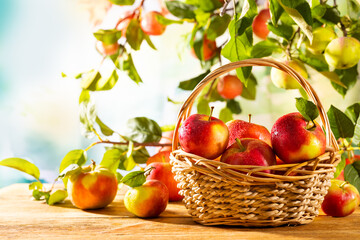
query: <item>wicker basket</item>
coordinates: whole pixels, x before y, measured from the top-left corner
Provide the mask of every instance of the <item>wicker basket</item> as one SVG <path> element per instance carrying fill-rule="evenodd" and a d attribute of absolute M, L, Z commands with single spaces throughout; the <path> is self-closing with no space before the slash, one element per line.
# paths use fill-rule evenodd
<path fill-rule="evenodd" d="M 228 64 L 218 68 L 205 77 L 195 88 L 183 105 L 179 113 L 173 140 L 173 150 L 170 156 L 173 169 L 178 185 L 181 189 L 180 194 L 184 196 L 183 201 L 189 213 L 196 222 L 206 225 L 235 225 L 249 227 L 257 227 L 306 224 L 312 222 L 317 215 L 323 199 L 327 192 L 337 164 L 340 159 L 337 142 L 331 131 L 326 113 L 315 91 L 305 79 L 291 68 L 284 64 L 271 59 L 250 59 Z M 196 97 L 208 83 L 222 75 L 237 68 L 247 66 L 268 66 L 277 68 L 293 76 L 300 84 L 318 108 L 323 126 L 326 132 L 327 149 L 325 153 L 319 157 L 302 163 L 277 165 L 267 167 L 231 165 L 216 161 L 205 159 L 199 156 L 182 151 L 178 143 L 178 131 L 181 124 L 190 114 L 192 106 Z M 272 169 L 271 173 L 264 173 L 264 169 Z"/>

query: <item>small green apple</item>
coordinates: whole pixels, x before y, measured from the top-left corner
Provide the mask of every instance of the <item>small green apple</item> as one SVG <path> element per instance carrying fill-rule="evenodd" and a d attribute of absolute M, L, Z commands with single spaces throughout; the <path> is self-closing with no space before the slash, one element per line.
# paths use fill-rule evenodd
<path fill-rule="evenodd" d="M 270 77 L 272 81 L 277 87 L 287 89 L 297 89 L 301 88 L 300 84 L 292 77 L 287 73 L 283 71 L 276 68 L 272 68 L 271 70 Z M 297 60 L 284 60 L 286 61 L 282 62 L 291 67 L 302 76 L 306 79 L 308 76 L 307 72 L 304 65 L 299 61 Z"/>
<path fill-rule="evenodd" d="M 309 50 L 314 54 L 321 54 L 326 48 L 329 42 L 336 38 L 337 37 L 333 29 L 333 28 L 329 27 L 322 27 L 316 28 L 313 32 L 313 40 L 311 44 L 310 43 L 307 39 L 306 44 L 306 45 Z"/>
<path fill-rule="evenodd" d="M 328 64 L 336 69 L 346 69 L 350 68 L 354 66 L 359 62 L 360 58 L 360 42 L 356 39 L 352 37 L 342 37 L 332 40 L 326 47 L 324 55 L 325 59 Z"/>

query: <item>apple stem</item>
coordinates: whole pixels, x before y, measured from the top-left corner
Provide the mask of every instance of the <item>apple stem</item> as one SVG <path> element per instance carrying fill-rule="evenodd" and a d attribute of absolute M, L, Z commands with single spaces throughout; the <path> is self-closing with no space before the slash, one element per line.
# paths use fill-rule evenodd
<path fill-rule="evenodd" d="M 251 119 L 252 115 L 250 113 L 248 116 L 248 122 L 251 123 Z"/>
<path fill-rule="evenodd" d="M 310 130 L 316 127 L 316 125 L 314 121 L 312 120 L 308 122 L 305 128 L 306 130 Z"/>
<path fill-rule="evenodd" d="M 91 170 L 93 171 L 94 170 L 96 166 L 96 162 L 92 159 L 91 160 L 92 164 L 91 162 Z"/>
<path fill-rule="evenodd" d="M 212 113 L 213 115 L 214 106 L 211 106 L 211 108 L 208 121 L 210 122 L 211 121 Z"/>
<path fill-rule="evenodd" d="M 240 139 L 238 138 L 235 139 L 241 152 L 245 151 L 246 149 L 242 144 Z"/>

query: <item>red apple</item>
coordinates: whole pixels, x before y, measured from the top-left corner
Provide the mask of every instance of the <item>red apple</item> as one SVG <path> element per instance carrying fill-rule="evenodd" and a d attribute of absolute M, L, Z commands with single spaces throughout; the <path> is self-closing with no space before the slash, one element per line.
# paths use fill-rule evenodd
<path fill-rule="evenodd" d="M 326 144 L 326 140 L 325 135 L 321 127 L 315 122 L 315 124 L 310 124 L 298 111 L 293 113 L 290 113 L 283 116 L 278 119 L 273 126 L 271 132 L 271 140 L 272 146 L 277 156 L 286 163 L 294 163 L 301 162 L 315 158 L 321 155 L 325 152 Z"/>
<path fill-rule="evenodd" d="M 204 35 L 203 43 L 202 47 L 203 59 L 205 61 L 207 61 L 213 58 L 216 54 L 217 50 L 216 41 L 210 40 Z M 194 48 L 191 48 L 191 54 L 196 58 L 198 58 L 195 52 Z"/>
<path fill-rule="evenodd" d="M 241 120 L 235 119 L 237 120 L 232 120 L 228 122 L 226 124 L 229 130 L 229 138 L 228 147 L 234 143 L 236 138 L 242 139 L 243 138 L 252 138 L 259 139 L 265 142 L 271 146 L 271 136 L 269 131 L 263 126 L 259 125 L 249 122 Z"/>
<path fill-rule="evenodd" d="M 218 92 L 223 98 L 228 99 L 233 99 L 238 96 L 240 96 L 242 92 L 243 86 L 241 82 L 237 76 L 231 75 L 227 75 L 225 76 L 220 78 L 217 84 L 217 90 Z"/>
<path fill-rule="evenodd" d="M 147 218 L 156 217 L 162 213 L 166 208 L 169 198 L 169 193 L 166 185 L 161 182 L 157 180 L 147 180 L 143 185 L 129 189 L 126 193 L 124 197 L 124 204 L 127 210 L 132 213 L 139 217 L 143 218 Z"/>
<path fill-rule="evenodd" d="M 150 164 L 149 163 L 148 168 L 153 167 L 153 168 L 150 173 L 147 177 L 146 179 L 149 180 L 158 180 L 165 184 L 167 187 L 169 191 L 169 201 L 178 201 L 182 199 L 183 198 L 179 193 L 180 189 L 177 187 L 177 183 L 174 178 L 174 174 L 171 170 L 171 166 L 169 162 L 154 162 Z"/>
<path fill-rule="evenodd" d="M 150 35 L 162 35 L 166 28 L 166 26 L 162 24 L 157 20 L 157 16 L 163 15 L 160 13 L 155 11 L 151 11 L 149 12 L 148 12 L 142 17 L 140 25 L 142 30 L 147 34 Z"/>
<path fill-rule="evenodd" d="M 161 151 L 150 157 L 148 159 L 146 163 L 148 165 L 154 162 L 170 162 L 170 155 L 171 151 Z"/>
<path fill-rule="evenodd" d="M 268 8 L 260 11 L 258 15 L 254 18 L 252 25 L 253 31 L 256 36 L 262 39 L 266 39 L 268 34 L 269 34 L 269 30 L 267 27 L 267 22 L 270 18 L 270 12 Z"/>
<path fill-rule="evenodd" d="M 100 41 L 97 41 L 96 45 L 99 52 L 103 55 L 109 56 L 114 54 L 118 52 L 119 48 L 119 44 L 117 42 L 112 44 L 106 44 Z"/>
<path fill-rule="evenodd" d="M 113 201 L 115 197 L 117 192 L 118 184 L 117 179 L 114 173 L 105 168 L 101 166 L 96 166 L 93 164 L 89 167 L 84 168 L 81 172 L 70 176 L 68 181 L 67 188 L 68 195 L 73 205 L 81 209 L 96 209 L 105 207 Z"/>
<path fill-rule="evenodd" d="M 269 145 L 262 141 L 258 139 L 248 138 L 239 139 L 237 138 L 235 143 L 232 144 L 223 154 L 220 161 L 228 164 L 237 165 L 243 165 L 266 166 L 276 165 L 276 158 L 274 153 Z M 270 173 L 270 170 L 263 170 L 267 173 Z"/>
<path fill-rule="evenodd" d="M 347 182 L 339 180 L 333 179 L 331 181 L 331 185 L 326 196 L 325 196 L 324 200 L 322 204 L 322 209 L 327 215 L 335 217 L 344 217 L 353 213 L 360 203 L 360 198 L 358 190 L 354 186 Z"/>
<path fill-rule="evenodd" d="M 214 159 L 221 155 L 227 146 L 229 138 L 229 132 L 227 126 L 220 120 L 214 117 L 209 116 L 201 114 L 193 114 L 188 118 L 184 121 L 179 130 L 179 141 L 182 148 L 185 152 L 189 152 L 208 159 Z"/>

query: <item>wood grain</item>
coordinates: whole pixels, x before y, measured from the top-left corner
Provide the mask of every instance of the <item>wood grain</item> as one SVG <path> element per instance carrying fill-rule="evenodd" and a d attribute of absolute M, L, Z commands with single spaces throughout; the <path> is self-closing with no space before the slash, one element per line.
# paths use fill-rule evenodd
<path fill-rule="evenodd" d="M 322 215 L 316 218 L 314 222 L 310 224 L 293 227 L 261 228 L 215 227 L 203 226 L 194 222 L 188 214 L 182 203 L 170 203 L 165 211 L 158 218 L 150 219 L 140 219 L 128 212 L 123 205 L 123 197 L 126 187 L 120 189 L 114 202 L 106 208 L 98 210 L 86 211 L 80 210 L 72 206 L 68 200 L 61 204 L 49 206 L 39 201 L 33 201 L 27 184 L 16 184 L 0 189 L 0 239 L 129 239 L 154 239 L 158 240 L 165 239 L 208 239 L 254 239 L 258 240 L 277 239 L 340 239 L 345 237 L 349 239 L 360 239 L 360 210 L 345 218 L 334 218 Z"/>

